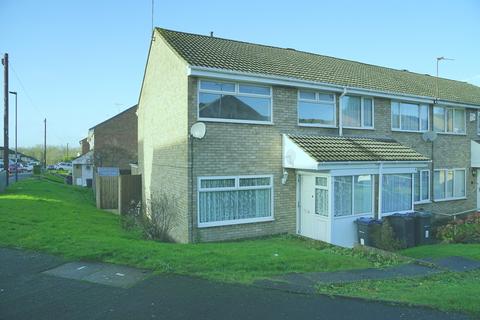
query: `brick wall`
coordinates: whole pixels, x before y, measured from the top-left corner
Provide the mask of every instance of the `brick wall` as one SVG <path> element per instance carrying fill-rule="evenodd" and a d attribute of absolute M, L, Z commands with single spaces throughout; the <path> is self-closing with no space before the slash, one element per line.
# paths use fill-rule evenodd
<path fill-rule="evenodd" d="M 121 169 L 130 169 L 130 163 L 137 162 L 138 142 L 137 131 L 138 133 L 138 124 L 137 120 L 136 107 L 132 107 L 112 118 L 94 127 L 95 142 L 94 143 L 94 161 L 96 167 L 118 167 Z"/>

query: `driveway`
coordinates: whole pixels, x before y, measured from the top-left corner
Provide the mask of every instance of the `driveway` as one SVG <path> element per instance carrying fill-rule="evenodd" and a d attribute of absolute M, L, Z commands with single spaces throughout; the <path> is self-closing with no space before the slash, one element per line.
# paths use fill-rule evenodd
<path fill-rule="evenodd" d="M 391 319 L 469 319 L 463 315 L 443 313 L 425 308 L 417 308 L 362 301 L 353 299 L 296 294 L 247 286 L 217 283 L 194 278 L 170 275 L 153 276 L 128 288 L 115 287 L 54 276 L 43 272 L 59 266 L 66 262 L 61 259 L 50 255 L 0 248 L 0 319 L 213 319 L 354 319 L 358 320 Z"/>

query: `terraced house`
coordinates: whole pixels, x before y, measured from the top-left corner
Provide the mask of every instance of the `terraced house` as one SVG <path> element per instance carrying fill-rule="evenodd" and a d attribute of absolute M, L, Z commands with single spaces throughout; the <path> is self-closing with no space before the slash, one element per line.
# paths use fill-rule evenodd
<path fill-rule="evenodd" d="M 344 246 L 355 244 L 355 219 L 364 216 L 383 216 L 398 212 L 425 210 L 441 213 L 452 213 L 477 208 L 477 169 L 480 165 L 477 110 L 480 106 L 480 88 L 466 83 L 299 51 L 161 29 L 154 31 L 139 102 L 139 169 L 142 173 L 144 199 L 148 200 L 161 192 L 176 198 L 172 239 L 182 242 L 214 241 L 283 233 L 292 233 Z"/>

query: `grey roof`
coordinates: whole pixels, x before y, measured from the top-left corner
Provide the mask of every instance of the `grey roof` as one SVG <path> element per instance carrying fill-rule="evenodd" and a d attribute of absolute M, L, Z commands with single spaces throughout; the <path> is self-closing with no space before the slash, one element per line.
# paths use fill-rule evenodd
<path fill-rule="evenodd" d="M 437 97 L 436 90 L 437 77 L 378 66 L 285 48 L 281 48 L 238 41 L 156 28 L 158 32 L 177 53 L 188 63 L 193 66 L 208 67 L 257 74 L 262 74 L 323 83 L 395 93 L 428 97 Z M 476 105 L 480 105 L 480 87 L 464 82 L 438 78 L 439 98 L 446 101 Z"/>
<path fill-rule="evenodd" d="M 291 140 L 318 162 L 373 161 L 428 161 L 429 158 L 402 144 L 392 139 L 381 139 L 360 137 L 318 136 L 288 135 Z"/>

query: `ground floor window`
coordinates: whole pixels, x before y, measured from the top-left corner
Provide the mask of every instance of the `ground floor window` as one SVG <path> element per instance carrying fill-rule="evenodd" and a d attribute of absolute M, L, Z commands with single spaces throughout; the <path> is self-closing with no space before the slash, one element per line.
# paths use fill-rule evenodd
<path fill-rule="evenodd" d="M 382 176 L 382 213 L 391 213 L 395 212 L 412 210 L 412 174 L 386 174 Z"/>
<path fill-rule="evenodd" d="M 430 200 L 430 171 L 428 170 L 421 170 L 414 174 L 414 199 L 415 203 L 419 203 L 426 202 Z"/>
<path fill-rule="evenodd" d="M 199 178 L 198 190 L 198 216 L 199 226 L 209 226 L 264 221 L 273 218 L 273 211 L 272 176 L 242 176 L 240 177 L 209 177 Z"/>
<path fill-rule="evenodd" d="M 372 212 L 373 192 L 372 175 L 360 175 L 356 176 L 340 176 L 334 177 L 334 217 L 346 216 L 354 214 L 364 214 Z"/>
<path fill-rule="evenodd" d="M 466 196 L 466 169 L 438 169 L 434 171 L 434 200 L 449 200 L 463 198 Z"/>

